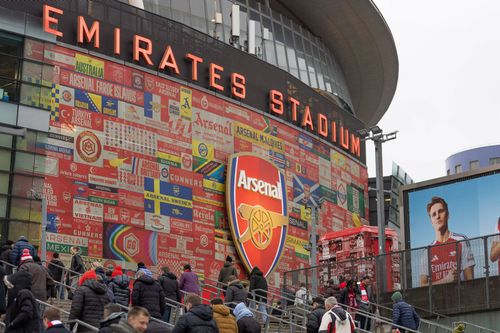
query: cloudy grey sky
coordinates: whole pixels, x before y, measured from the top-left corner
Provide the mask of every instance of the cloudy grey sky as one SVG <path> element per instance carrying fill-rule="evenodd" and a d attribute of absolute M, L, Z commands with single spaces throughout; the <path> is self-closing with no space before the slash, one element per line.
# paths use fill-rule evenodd
<path fill-rule="evenodd" d="M 459 0 L 374 0 L 388 24 L 394 37 L 399 57 L 399 78 L 397 90 L 391 105 L 378 125 L 386 132 L 399 130 L 397 139 L 383 144 L 384 175 L 390 174 L 392 161 L 396 162 L 417 182 L 446 175 L 445 160 L 448 156 L 461 150 L 500 142 L 500 0 L 477 0 L 473 1 Z M 369 176 L 375 176 L 374 149 L 372 143 L 367 143 Z"/>

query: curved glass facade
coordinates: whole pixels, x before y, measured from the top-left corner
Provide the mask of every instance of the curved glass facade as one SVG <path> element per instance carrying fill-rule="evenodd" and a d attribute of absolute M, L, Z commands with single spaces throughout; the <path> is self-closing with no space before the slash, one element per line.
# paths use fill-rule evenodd
<path fill-rule="evenodd" d="M 331 93 L 340 97 L 352 108 L 352 104 L 342 70 L 332 54 L 324 44 L 315 36 L 294 21 L 256 0 L 240 0 L 236 1 L 222 0 L 189 0 L 185 1 L 171 0 L 143 0 L 145 10 L 185 24 L 246 52 L 253 53 L 259 58 L 280 68 L 290 73 L 308 85 Z M 236 38 L 232 37 L 232 23 L 231 11 L 234 4 L 239 5 L 240 36 Z M 248 29 L 254 25 L 255 48 L 249 49 L 250 34 Z M 220 12 L 221 22 L 217 17 Z"/>

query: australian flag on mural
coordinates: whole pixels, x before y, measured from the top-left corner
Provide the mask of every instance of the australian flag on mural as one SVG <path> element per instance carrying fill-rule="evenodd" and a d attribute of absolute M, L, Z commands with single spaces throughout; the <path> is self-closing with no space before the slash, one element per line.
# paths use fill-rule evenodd
<path fill-rule="evenodd" d="M 144 180 L 144 202 L 145 212 L 161 215 L 173 217 L 185 220 L 192 221 L 192 189 L 187 187 L 175 184 L 169 183 L 156 179 L 145 177 Z"/>
<path fill-rule="evenodd" d="M 293 175 L 293 202 L 298 203 L 303 205 L 314 206 L 319 206 L 321 202 L 320 200 L 321 196 L 320 185 L 309 179 L 297 175 Z"/>

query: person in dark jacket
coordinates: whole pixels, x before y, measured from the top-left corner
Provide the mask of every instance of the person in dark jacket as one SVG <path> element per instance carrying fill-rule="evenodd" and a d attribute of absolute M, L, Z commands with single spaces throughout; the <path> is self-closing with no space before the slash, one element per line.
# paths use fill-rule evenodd
<path fill-rule="evenodd" d="M 267 300 L 267 294 L 268 286 L 267 281 L 263 275 L 263 273 L 256 265 L 251 272 L 250 277 L 250 281 L 249 292 L 255 295 L 254 301 L 258 303 L 257 309 L 262 315 L 262 321 L 265 322 L 267 321 L 267 312 L 266 308 Z"/>
<path fill-rule="evenodd" d="M 247 296 L 247 291 L 243 286 L 241 282 L 234 276 L 230 276 L 228 280 L 229 285 L 226 291 L 225 303 L 231 308 L 233 309 L 237 304 L 241 302 L 246 303 L 248 295 Z"/>
<path fill-rule="evenodd" d="M 254 317 L 252 312 L 248 309 L 244 303 L 240 303 L 235 306 L 233 313 L 236 318 L 238 327 L 238 333 L 261 333 L 261 327 L 258 322 Z"/>
<path fill-rule="evenodd" d="M 13 265 L 18 266 L 24 249 L 28 249 L 31 256 L 33 257 L 37 254 L 36 253 L 35 249 L 32 244 L 29 243 L 25 236 L 21 236 L 18 240 L 14 245 L 12 250 L 10 253 L 10 261 Z"/>
<path fill-rule="evenodd" d="M 41 324 L 36 301 L 31 291 L 31 277 L 29 273 L 25 271 L 19 271 L 4 278 L 5 283 L 9 289 L 9 293 L 10 301 L 7 310 L 4 322 L 6 327 L 5 330 L 6 333 L 39 333 L 41 330 Z"/>
<path fill-rule="evenodd" d="M 232 257 L 228 255 L 224 264 L 220 271 L 218 279 L 219 285 L 219 287 L 223 289 L 224 293 L 228 286 L 227 285 L 229 281 L 229 277 L 232 276 L 238 276 L 236 269 L 233 264 L 232 261 Z"/>
<path fill-rule="evenodd" d="M 63 275 L 65 266 L 63 262 L 59 258 L 59 253 L 54 252 L 51 260 L 48 266 L 48 270 L 53 280 L 58 282 L 63 283 Z M 56 283 L 51 290 L 50 296 L 55 298 L 59 295 L 59 299 L 64 299 L 64 289 L 61 285 Z"/>
<path fill-rule="evenodd" d="M 319 329 L 323 315 L 326 312 L 325 307 L 324 299 L 320 297 L 316 297 L 313 299 L 312 312 L 308 314 L 307 319 L 306 327 L 307 331 L 307 333 L 317 333 Z"/>
<path fill-rule="evenodd" d="M 78 287 L 78 282 L 80 278 L 80 274 L 83 274 L 85 271 L 85 266 L 83 260 L 80 255 L 80 248 L 76 246 L 69 248 L 72 256 L 70 267 L 70 271 L 67 277 L 67 284 L 74 288 Z M 68 299 L 72 299 L 73 294 L 72 290 L 68 288 Z"/>
<path fill-rule="evenodd" d="M 69 316 L 69 320 L 78 319 L 93 326 L 98 327 L 99 324 L 102 318 L 105 305 L 111 302 L 111 301 L 107 293 L 107 289 L 106 285 L 98 280 L 95 271 L 91 270 L 84 273 L 81 280 L 81 284 L 74 293 Z M 88 329 L 82 326 L 78 326 L 78 332 L 88 332 Z"/>
<path fill-rule="evenodd" d="M 158 282 L 154 280 L 150 271 L 146 269 L 140 269 L 136 275 L 137 278 L 133 286 L 132 295 L 132 306 L 140 306 L 146 308 L 153 318 L 161 319 L 165 309 L 165 295 L 162 288 Z"/>
<path fill-rule="evenodd" d="M 14 243 L 12 240 L 7 240 L 6 244 L 2 246 L 1 251 L 0 258 L 3 262 L 2 264 L 5 269 L 5 271 L 8 275 L 12 274 L 13 270 L 13 266 L 9 265 L 11 263 L 10 258 L 10 254 L 12 250 Z"/>
<path fill-rule="evenodd" d="M 219 333 L 219 330 L 213 317 L 213 309 L 208 305 L 202 304 L 201 299 L 198 295 L 190 294 L 185 299 L 185 303 L 187 312 L 178 319 L 177 323 L 171 333 Z"/>
<path fill-rule="evenodd" d="M 420 318 L 415 309 L 403 300 L 402 294 L 398 291 L 395 291 L 391 297 L 394 302 L 393 307 L 393 324 L 405 327 L 410 329 L 417 330 L 420 324 Z M 392 332 L 396 332 L 397 327 L 393 325 Z M 405 333 L 406 330 L 399 328 L 400 333 Z"/>
<path fill-rule="evenodd" d="M 45 310 L 45 311 L 43 315 L 43 323 L 45 330 L 44 332 L 51 333 L 72 333 L 68 329 L 67 330 L 61 320 L 60 311 L 59 309 L 50 307 Z"/>
<path fill-rule="evenodd" d="M 111 275 L 111 279 L 108 284 L 108 288 L 113 292 L 115 302 L 122 305 L 128 307 L 130 302 L 130 289 L 129 287 L 130 283 L 130 279 L 128 276 L 124 275 L 121 266 L 116 266 Z"/>
<path fill-rule="evenodd" d="M 98 333 L 112 333 L 111 325 L 119 323 L 122 318 L 126 318 L 127 313 L 117 304 L 113 303 L 108 303 L 104 308 L 104 316 L 103 314 L 104 319 L 99 323 L 99 329 Z"/>
<path fill-rule="evenodd" d="M 185 264 L 187 265 L 184 265 L 184 271 L 181 275 L 179 281 L 179 286 L 180 290 L 185 292 L 186 293 L 190 293 L 199 295 L 200 293 L 200 289 L 199 284 L 198 277 L 193 271 L 192 273 L 191 267 L 189 264 Z"/>
<path fill-rule="evenodd" d="M 39 264 L 35 263 L 28 249 L 24 249 L 21 259 L 20 265 L 18 269 L 20 271 L 24 271 L 28 272 L 31 276 L 32 282 L 32 286 L 31 290 L 35 298 L 45 302 L 47 299 L 47 286 L 54 284 L 53 280 L 47 270 Z"/>
<path fill-rule="evenodd" d="M 170 322 L 170 318 L 172 307 L 177 306 L 172 301 L 180 303 L 181 301 L 181 294 L 178 282 L 175 274 L 171 273 L 169 267 L 162 267 L 163 274 L 157 279 L 164 292 L 166 305 L 164 314 L 163 315 L 162 320 L 166 322 Z"/>

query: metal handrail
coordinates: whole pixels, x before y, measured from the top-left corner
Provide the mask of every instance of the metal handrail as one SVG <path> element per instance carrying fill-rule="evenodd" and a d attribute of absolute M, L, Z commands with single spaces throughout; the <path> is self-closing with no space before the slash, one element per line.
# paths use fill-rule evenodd
<path fill-rule="evenodd" d="M 88 329 L 89 329 L 94 332 L 98 332 L 99 329 L 94 326 L 93 326 L 78 319 L 67 320 L 66 324 L 68 327 L 74 323 L 75 325 L 73 328 L 73 332 L 76 332 L 79 325 L 83 326 Z M 69 312 L 64 310 L 49 303 L 36 299 L 37 303 L 43 306 L 43 307 L 47 307 L 54 308 L 67 315 L 69 315 Z"/>

